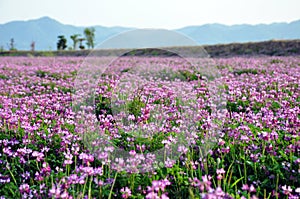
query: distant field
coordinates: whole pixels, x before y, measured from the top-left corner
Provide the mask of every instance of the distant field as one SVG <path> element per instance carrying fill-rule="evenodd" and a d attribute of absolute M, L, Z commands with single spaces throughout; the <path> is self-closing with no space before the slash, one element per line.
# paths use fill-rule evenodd
<path fill-rule="evenodd" d="M 203 46 L 209 55 L 216 58 L 221 57 L 246 56 L 265 56 L 263 55 L 272 56 L 291 56 L 300 55 L 300 40 L 288 40 L 280 41 L 272 40 L 270 41 L 261 42 L 241 43 L 224 44 L 216 45 L 209 45 Z M 66 51 L 37 51 L 33 52 L 29 51 L 15 51 L 11 52 L 7 51 L 0 52 L 0 56 L 87 56 L 92 51 L 88 50 L 72 51 L 64 50 Z M 134 50 L 127 55 L 144 56 L 168 56 L 171 54 L 164 52 L 157 52 L 157 50 L 149 49 L 151 50 Z M 198 56 L 196 55 L 202 52 L 202 48 L 196 47 L 173 47 L 182 49 L 189 50 L 191 56 Z M 108 56 L 115 55 L 119 50 L 99 50 L 97 55 L 102 56 Z"/>

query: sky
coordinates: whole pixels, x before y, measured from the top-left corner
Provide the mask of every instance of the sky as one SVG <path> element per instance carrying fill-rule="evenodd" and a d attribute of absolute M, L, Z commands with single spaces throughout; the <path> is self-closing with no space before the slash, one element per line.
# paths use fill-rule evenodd
<path fill-rule="evenodd" d="M 114 26 L 120 26 L 140 28 L 154 28 L 175 29 L 193 25 L 201 25 L 209 23 L 220 23 L 228 25 L 241 24 L 267 24 L 275 22 L 289 22 L 300 19 L 300 0 L 0 0 L 0 24 L 16 20 L 26 20 L 39 18 L 44 16 L 48 16 L 59 21 L 64 24 L 69 24 L 79 26 L 88 26 L 99 25 L 111 27 Z"/>

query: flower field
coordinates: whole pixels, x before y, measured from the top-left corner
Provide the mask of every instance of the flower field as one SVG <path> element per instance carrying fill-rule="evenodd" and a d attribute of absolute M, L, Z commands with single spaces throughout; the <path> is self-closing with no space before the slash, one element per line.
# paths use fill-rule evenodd
<path fill-rule="evenodd" d="M 145 198 L 149 199 L 168 198 L 300 198 L 300 57 L 217 58 L 212 61 L 205 72 L 192 67 L 186 60 L 174 58 L 140 57 L 125 57 L 112 63 L 99 77 L 95 85 L 90 85 L 89 78 L 93 77 L 93 73 L 82 74 L 84 59 L 74 57 L 37 57 L 33 58 L 19 57 L 0 57 L 0 198 Z M 207 71 L 214 71 L 209 76 Z"/>

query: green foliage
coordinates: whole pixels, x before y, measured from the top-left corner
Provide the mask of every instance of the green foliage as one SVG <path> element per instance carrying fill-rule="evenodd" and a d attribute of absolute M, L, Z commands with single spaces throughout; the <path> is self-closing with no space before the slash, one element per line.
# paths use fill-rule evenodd
<path fill-rule="evenodd" d="M 236 102 L 232 102 L 228 101 L 226 105 L 227 110 L 229 110 L 231 112 L 246 112 L 246 109 L 249 105 L 249 101 L 237 100 Z"/>
<path fill-rule="evenodd" d="M 59 39 L 57 43 L 57 50 L 63 50 L 67 48 L 67 40 L 64 35 L 59 35 L 58 38 Z"/>
<path fill-rule="evenodd" d="M 283 61 L 279 59 L 273 59 L 269 62 L 272 64 L 284 63 L 283 62 Z"/>
<path fill-rule="evenodd" d="M 255 74 L 253 75 L 258 74 L 258 70 L 256 69 L 239 69 L 241 70 L 236 70 L 233 72 L 235 75 L 248 74 Z"/>
<path fill-rule="evenodd" d="M 99 121 L 99 117 L 102 113 L 103 114 L 107 115 L 108 114 L 112 115 L 111 100 L 109 98 L 102 96 L 104 95 L 99 95 L 95 100 L 95 112 L 96 116 L 98 119 Z"/>
<path fill-rule="evenodd" d="M 114 145 L 118 147 L 122 147 L 124 150 L 128 151 L 136 149 L 136 146 L 140 146 L 145 145 L 146 147 L 145 151 L 142 153 L 150 153 L 160 149 L 164 147 L 162 143 L 163 140 L 167 139 L 168 136 L 175 136 L 175 132 L 163 133 L 157 133 L 150 137 L 145 137 L 142 132 L 136 132 L 126 133 L 121 129 L 119 129 L 120 134 L 120 138 L 118 138 L 113 140 Z M 133 140 L 132 142 L 128 142 L 128 140 Z"/>
<path fill-rule="evenodd" d="M 92 28 L 85 28 L 84 31 L 85 38 L 87 42 L 86 43 L 89 49 L 90 48 L 94 48 L 95 32 L 95 28 L 91 27 Z"/>
<path fill-rule="evenodd" d="M 196 71 L 190 72 L 192 71 L 184 70 L 175 71 L 168 69 L 163 69 L 155 74 L 151 74 L 153 77 L 153 75 L 157 78 L 162 80 L 173 81 L 177 79 L 177 80 L 184 81 L 192 81 L 199 80 L 201 77 L 200 73 Z"/>
<path fill-rule="evenodd" d="M 2 74 L 0 74 L 0 79 L 7 80 L 10 78 Z"/>
<path fill-rule="evenodd" d="M 51 73 L 47 71 L 39 70 L 38 70 L 35 72 L 36 76 L 37 76 L 41 78 L 48 78 L 57 80 L 61 79 L 65 79 L 64 80 L 72 76 L 68 75 L 64 74 L 65 75 L 58 73 Z"/>
<path fill-rule="evenodd" d="M 127 106 L 128 106 L 129 113 L 135 116 L 135 118 L 139 118 L 137 117 L 141 116 L 141 108 L 144 108 L 146 104 L 141 100 L 140 96 L 135 96 L 133 100 L 129 102 Z"/>
<path fill-rule="evenodd" d="M 261 109 L 262 108 L 265 106 L 263 103 L 259 102 L 255 102 L 252 106 L 252 110 L 256 115 Z"/>
<path fill-rule="evenodd" d="M 77 45 L 79 41 L 79 38 L 77 38 L 81 35 L 79 34 L 73 34 L 75 35 L 71 35 L 70 37 L 73 42 L 73 50 L 76 50 Z"/>
<path fill-rule="evenodd" d="M 275 113 L 280 107 L 281 109 L 281 106 L 278 102 L 274 101 L 273 101 L 270 108 L 271 108 L 271 111 L 272 109 Z"/>
<path fill-rule="evenodd" d="M 38 70 L 35 72 L 36 76 L 37 76 L 41 78 L 46 78 L 44 77 L 48 76 L 49 72 L 41 70 Z"/>
<path fill-rule="evenodd" d="M 179 73 L 184 77 L 186 81 L 193 81 L 198 80 L 201 75 L 199 75 L 201 74 L 195 71 L 191 72 L 186 70 L 180 70 Z"/>
<path fill-rule="evenodd" d="M 40 55 L 46 57 L 51 57 L 55 56 L 53 52 L 51 51 L 42 51 L 41 50 Z"/>
<path fill-rule="evenodd" d="M 122 70 L 121 69 L 121 73 L 125 73 L 130 71 L 130 68 L 126 68 Z"/>

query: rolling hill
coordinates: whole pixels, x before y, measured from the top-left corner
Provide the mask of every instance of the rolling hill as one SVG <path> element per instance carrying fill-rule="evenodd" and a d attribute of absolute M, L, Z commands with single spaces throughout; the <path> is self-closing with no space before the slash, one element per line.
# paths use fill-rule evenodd
<path fill-rule="evenodd" d="M 300 20 L 289 23 L 275 23 L 269 24 L 247 25 L 246 24 L 229 26 L 220 24 L 208 24 L 197 26 L 189 26 L 174 30 L 175 31 L 186 35 L 195 40 L 197 43 L 205 45 L 210 44 L 222 44 L 240 42 L 252 42 L 270 40 L 275 39 L 279 40 L 288 39 L 300 39 Z M 7 49 L 11 38 L 14 38 L 15 46 L 18 50 L 29 50 L 31 42 L 35 40 L 36 46 L 36 50 L 56 50 L 57 36 L 60 35 L 65 35 L 68 41 L 68 46 L 72 46 L 72 42 L 69 35 L 76 34 L 82 34 L 85 27 L 81 27 L 63 24 L 49 17 L 41 17 L 43 18 L 25 21 L 14 21 L 0 25 L 0 47 Z M 100 43 L 113 36 L 122 32 L 135 29 L 128 27 L 114 27 L 94 26 L 95 30 L 95 44 Z"/>

